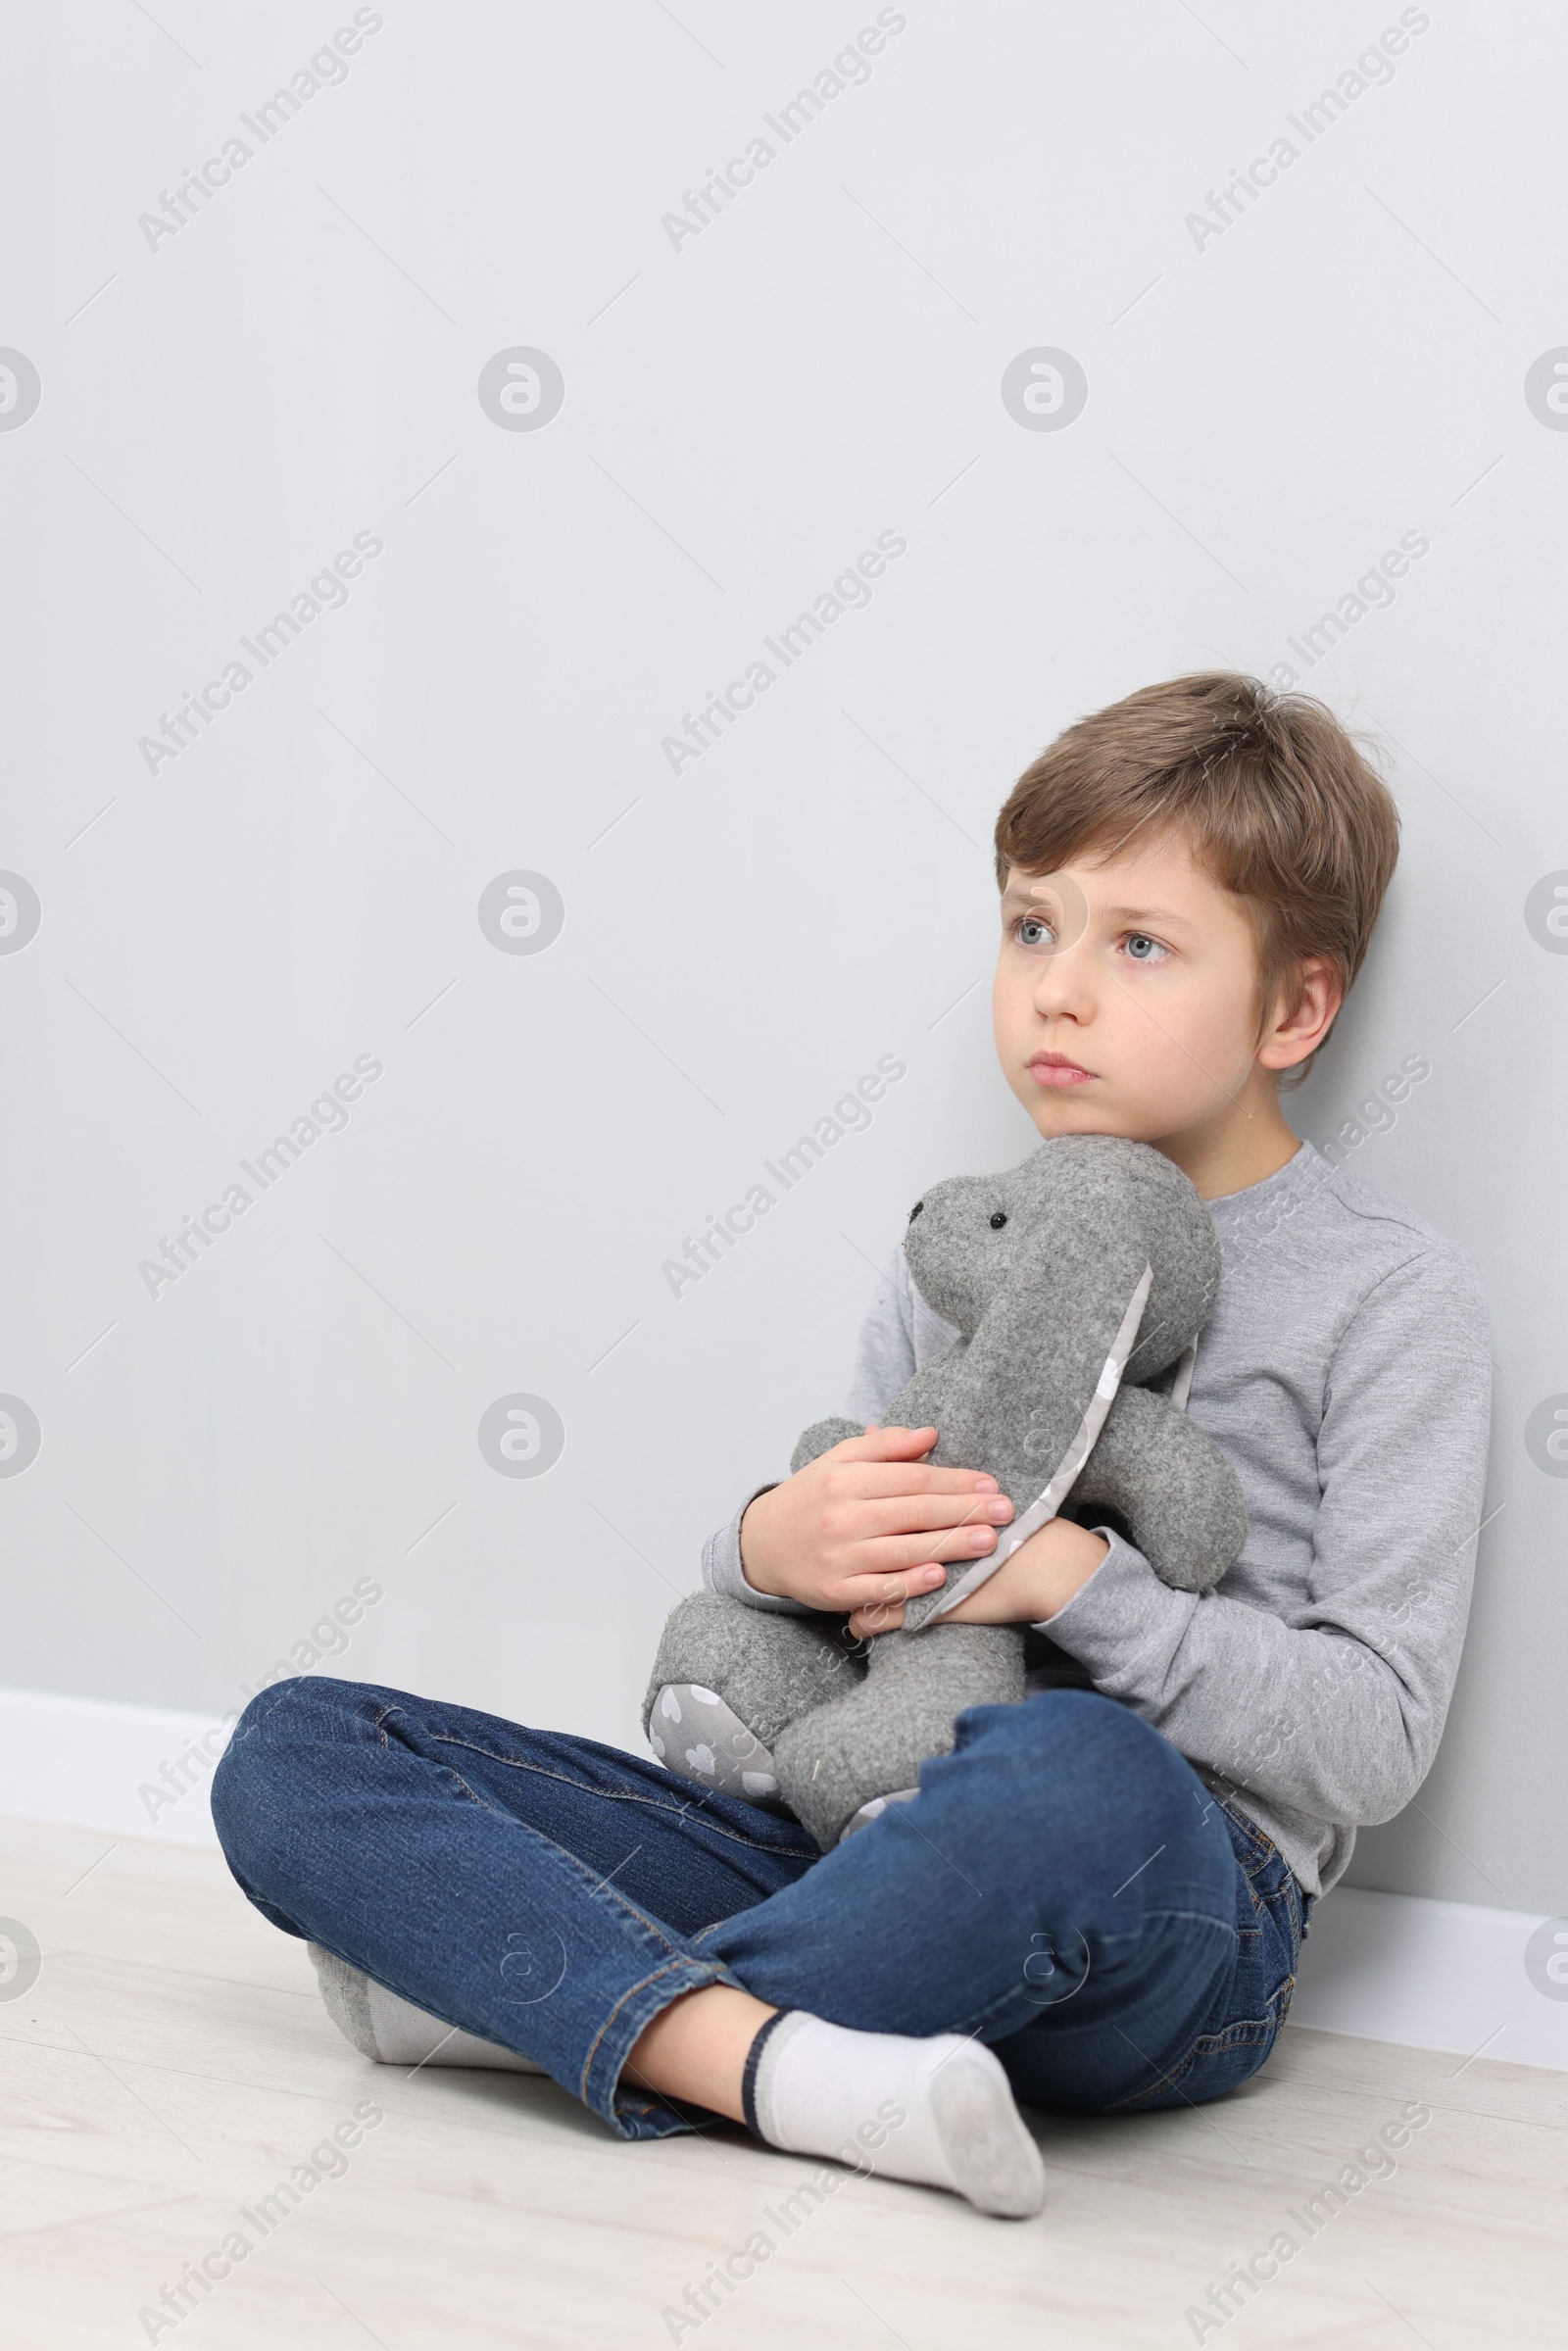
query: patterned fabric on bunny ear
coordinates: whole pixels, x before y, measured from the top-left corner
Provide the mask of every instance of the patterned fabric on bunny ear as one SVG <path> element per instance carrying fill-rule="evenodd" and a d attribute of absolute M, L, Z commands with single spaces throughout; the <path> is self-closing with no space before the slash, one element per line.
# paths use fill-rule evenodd
<path fill-rule="evenodd" d="M 937 1604 L 910 1627 L 908 1605 L 904 1620 L 910 1630 L 938 1621 L 984 1584 L 1027 1539 L 1057 1514 L 1094 1446 L 1118 1389 L 1143 1317 L 1152 1279 L 1152 1269 L 1147 1264 L 1122 1316 L 1091 1396 L 1062 1459 L 1036 1499 L 1003 1531 L 994 1551 L 972 1563 L 956 1582 L 935 1595 Z"/>

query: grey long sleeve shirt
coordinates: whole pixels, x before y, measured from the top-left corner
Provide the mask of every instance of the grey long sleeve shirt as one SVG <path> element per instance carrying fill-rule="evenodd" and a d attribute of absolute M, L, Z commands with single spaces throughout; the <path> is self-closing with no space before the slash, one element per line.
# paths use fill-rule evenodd
<path fill-rule="evenodd" d="M 1485 1476 L 1490 1403 L 1489 1329 L 1479 1282 L 1467 1257 L 1411 1211 L 1389 1201 L 1304 1146 L 1273 1178 L 1208 1203 L 1223 1258 L 1219 1297 L 1199 1343 L 1187 1409 L 1231 1459 L 1245 1494 L 1250 1528 L 1242 1557 L 1212 1593 L 1198 1596 L 1163 1586 L 1141 1553 L 1108 1528 L 1109 1553 L 1071 1600 L 1043 1626 L 1049 1661 L 1030 1678 L 1034 1688 L 1073 1680 L 1126 1702 L 1165 1733 L 1212 1789 L 1234 1799 L 1277 1844 L 1307 1893 L 1326 1891 L 1348 1867 L 1357 1827 L 1388 1820 L 1409 1801 L 1432 1764 L 1449 1702 L 1467 1618 Z M 915 1369 L 958 1336 L 914 1289 L 901 1241 L 860 1333 L 846 1414 L 875 1424 Z M 704 1582 L 762 1609 L 799 1606 L 753 1591 L 742 1572 L 738 1529 L 747 1504 L 704 1547 Z"/>

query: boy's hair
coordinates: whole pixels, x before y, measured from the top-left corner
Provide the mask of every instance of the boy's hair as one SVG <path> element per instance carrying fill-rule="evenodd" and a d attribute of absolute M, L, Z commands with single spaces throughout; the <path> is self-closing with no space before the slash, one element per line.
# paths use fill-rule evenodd
<path fill-rule="evenodd" d="M 997 880 L 1004 888 L 1009 867 L 1044 876 L 1088 854 L 1099 859 L 1176 832 L 1214 880 L 1244 901 L 1254 927 L 1260 971 L 1259 1039 L 1277 1001 L 1288 1015 L 1299 1001 L 1301 960 L 1312 954 L 1329 957 L 1348 993 L 1360 967 L 1397 857 L 1399 821 L 1394 799 L 1351 737 L 1325 705 L 1306 695 L 1278 693 L 1240 672 L 1214 671 L 1187 675 L 1147 687 L 1068 727 L 1024 770 L 999 814 L 995 834 Z M 1292 1084 L 1305 1077 L 1313 1055 L 1288 1073 Z"/>

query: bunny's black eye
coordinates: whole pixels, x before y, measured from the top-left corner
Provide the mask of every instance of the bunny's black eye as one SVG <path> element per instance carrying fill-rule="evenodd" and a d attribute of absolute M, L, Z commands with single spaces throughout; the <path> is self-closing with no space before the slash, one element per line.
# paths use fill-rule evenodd
<path fill-rule="evenodd" d="M 989 1220 L 991 1229 L 996 1230 L 1001 1229 L 1007 1221 L 1005 1213 L 1002 1211 L 997 1211 L 991 1215 Z"/>
<path fill-rule="evenodd" d="M 910 1212 L 908 1220 L 911 1224 L 922 1211 L 924 1204 L 923 1200 L 916 1202 Z"/>

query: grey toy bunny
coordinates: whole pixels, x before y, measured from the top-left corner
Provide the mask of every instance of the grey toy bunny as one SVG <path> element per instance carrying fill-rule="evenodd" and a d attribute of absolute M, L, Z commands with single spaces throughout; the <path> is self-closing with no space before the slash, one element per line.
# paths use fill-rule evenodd
<path fill-rule="evenodd" d="M 1210 1220 L 1189 1179 L 1152 1147 L 1115 1138 L 1079 1135 L 1049 1140 L 1009 1172 L 940 1182 L 913 1207 L 904 1246 L 912 1278 L 929 1306 L 959 1329 L 959 1339 L 917 1371 L 887 1408 L 887 1425 L 938 1427 L 930 1462 L 990 1471 L 1017 1513 L 987 1556 L 950 1565 L 946 1585 L 906 1604 L 903 1629 L 871 1639 L 862 1664 L 840 1616 L 757 1610 L 724 1594 L 699 1592 L 676 1606 L 665 1627 L 644 1707 L 644 1730 L 669 1769 L 796 1815 L 825 1848 L 914 1789 L 921 1762 L 953 1747 L 955 1719 L 965 1706 L 1022 1698 L 1024 1629 L 941 1622 L 1068 1499 L 1111 1510 L 1165 1583 L 1194 1592 L 1210 1590 L 1240 1554 L 1247 1524 L 1238 1481 L 1217 1448 L 1152 1382 L 1181 1364 L 1213 1305 L 1220 1264 Z M 808 1427 L 794 1448 L 793 1472 L 864 1427 L 838 1417 Z"/>

